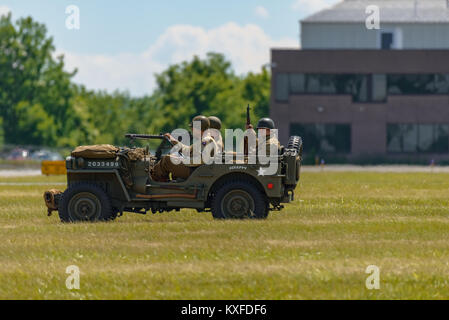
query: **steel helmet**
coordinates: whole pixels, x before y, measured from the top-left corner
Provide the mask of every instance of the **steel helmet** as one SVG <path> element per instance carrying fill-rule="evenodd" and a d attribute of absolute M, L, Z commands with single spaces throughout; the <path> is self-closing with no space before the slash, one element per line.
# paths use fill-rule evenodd
<path fill-rule="evenodd" d="M 193 123 L 196 121 L 202 122 L 201 123 L 201 130 L 204 131 L 210 128 L 210 123 L 209 119 L 205 116 L 201 115 L 197 116 L 195 116 L 192 120 L 192 122 L 188 125 L 191 127 L 193 127 Z"/>
<path fill-rule="evenodd" d="M 275 125 L 273 120 L 270 118 L 264 118 L 260 119 L 257 125 L 257 129 L 275 129 Z"/>
<path fill-rule="evenodd" d="M 222 126 L 222 122 L 221 121 L 218 117 L 214 116 L 213 116 L 208 117 L 208 118 L 210 122 L 210 128 L 213 129 L 221 130 Z"/>

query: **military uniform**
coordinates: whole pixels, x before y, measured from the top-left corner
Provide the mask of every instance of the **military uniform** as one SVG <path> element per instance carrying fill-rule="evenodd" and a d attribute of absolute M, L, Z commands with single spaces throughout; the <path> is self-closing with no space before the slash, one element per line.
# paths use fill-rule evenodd
<path fill-rule="evenodd" d="M 210 155 L 213 157 L 218 149 L 218 145 L 214 138 L 213 138 L 209 132 L 207 132 L 204 136 L 201 141 L 197 141 L 192 144 L 193 145 L 187 146 L 180 142 L 175 142 L 175 144 L 177 144 L 179 149 L 184 156 L 190 156 L 190 157 L 193 162 L 194 156 L 194 151 L 200 149 L 202 153 L 206 147 L 210 145 L 211 151 L 212 151 Z M 188 166 L 198 166 L 201 164 L 192 164 Z M 201 160 L 203 160 L 202 157 Z"/>
<path fill-rule="evenodd" d="M 271 147 L 274 146 L 274 150 L 277 150 L 276 155 L 278 155 L 281 145 L 277 137 L 272 136 L 274 137 L 267 137 L 266 142 L 266 155 L 269 156 L 270 154 Z M 258 144 L 258 139 L 257 142 Z"/>
<path fill-rule="evenodd" d="M 276 155 L 277 155 L 279 150 L 281 147 L 281 145 L 277 137 L 273 136 L 268 136 L 265 140 L 266 155 L 269 156 L 270 154 L 271 146 L 274 146 L 274 149 L 277 150 Z M 253 135 L 256 137 L 255 139 L 256 143 L 255 146 L 249 146 L 247 145 L 247 141 L 245 141 L 245 154 L 248 150 L 248 154 L 256 154 L 258 153 L 259 145 L 259 139 L 254 129 L 248 129 L 249 131 L 249 135 Z"/>
<path fill-rule="evenodd" d="M 215 141 L 217 146 L 217 152 L 220 153 L 224 151 L 224 146 L 222 136 L 220 132 L 219 131 L 211 130 L 211 135 Z"/>
<path fill-rule="evenodd" d="M 210 122 L 210 133 L 212 137 L 213 137 L 217 144 L 218 149 L 219 153 L 224 151 L 224 146 L 223 141 L 220 130 L 221 130 L 222 126 L 222 122 L 221 121 L 218 117 L 214 116 L 213 116 L 208 117 L 208 118 Z"/>
<path fill-rule="evenodd" d="M 181 162 L 181 156 L 175 155 L 166 155 L 156 164 L 152 171 L 152 178 L 157 181 L 168 180 L 170 172 L 173 179 L 179 178 L 186 179 L 189 177 L 193 170 L 193 168 L 200 166 L 203 162 L 200 164 L 185 164 Z M 212 157 L 217 149 L 217 145 L 214 139 L 209 135 L 205 135 L 201 141 L 194 142 L 193 144 L 189 146 L 185 145 L 180 142 L 175 142 L 181 152 L 184 156 L 188 157 L 190 156 L 191 163 L 194 161 L 193 152 L 199 148 L 199 147 L 194 144 L 200 144 L 201 153 L 207 146 L 212 144 L 212 150 L 214 150 L 211 154 Z M 181 163 L 175 165 L 174 161 Z"/>
<path fill-rule="evenodd" d="M 246 130 L 249 131 L 249 136 L 254 136 L 256 143 L 254 146 L 248 146 L 248 139 L 245 138 L 245 142 L 244 149 L 245 154 L 254 154 L 258 153 L 259 140 L 255 131 L 253 128 Z M 279 140 L 274 136 L 268 135 L 265 140 L 266 156 L 270 156 L 270 150 L 272 145 L 276 151 L 276 156 L 281 146 Z M 263 118 L 259 120 L 257 125 L 257 129 L 273 130 L 275 129 L 275 125 L 273 120 L 269 118 Z"/>

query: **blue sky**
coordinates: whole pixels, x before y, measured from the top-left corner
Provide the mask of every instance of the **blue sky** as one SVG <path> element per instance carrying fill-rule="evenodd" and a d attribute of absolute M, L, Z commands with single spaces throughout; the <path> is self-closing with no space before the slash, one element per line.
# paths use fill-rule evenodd
<path fill-rule="evenodd" d="M 223 52 L 232 63 L 237 74 L 259 70 L 262 65 L 269 62 L 269 47 L 299 47 L 299 19 L 300 19 L 338 0 L 281 0 L 277 1 L 235 0 L 220 1 L 192 0 L 153 1 L 133 0 L 126 1 L 112 0 L 39 0 L 0 0 L 0 14 L 11 11 L 14 19 L 30 15 L 36 20 L 45 24 L 54 41 L 58 53 L 63 53 L 66 57 L 67 69 L 77 67 L 79 71 L 74 81 L 86 84 L 87 88 L 112 90 L 117 89 L 128 90 L 134 95 L 150 94 L 154 87 L 154 73 L 160 72 L 170 64 L 189 59 L 195 54 L 202 56 L 209 51 Z M 76 5 L 80 11 L 80 30 L 70 30 L 66 28 L 66 20 L 68 16 L 65 12 L 68 5 Z"/>

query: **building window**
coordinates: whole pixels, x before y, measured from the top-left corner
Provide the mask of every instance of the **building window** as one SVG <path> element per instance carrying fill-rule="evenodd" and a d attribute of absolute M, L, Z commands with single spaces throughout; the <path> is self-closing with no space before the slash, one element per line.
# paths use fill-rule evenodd
<path fill-rule="evenodd" d="M 336 84 L 336 80 L 334 75 L 324 74 L 322 75 L 320 75 L 320 93 L 325 94 L 336 94 L 337 92 Z"/>
<path fill-rule="evenodd" d="M 372 101 L 378 102 L 382 102 L 386 101 L 387 97 L 387 76 L 384 74 L 373 74 L 372 77 L 372 93 L 371 97 Z"/>
<path fill-rule="evenodd" d="M 320 87 L 320 75 L 314 74 L 310 74 L 312 75 L 306 75 L 306 80 L 307 78 L 306 85 L 306 93 L 313 94 L 317 94 L 321 93 Z"/>
<path fill-rule="evenodd" d="M 305 91 L 305 75 L 303 74 L 290 74 L 289 76 L 290 88 L 290 92 L 294 94 L 298 94 L 306 92 Z"/>
<path fill-rule="evenodd" d="M 351 126 L 348 124 L 303 124 L 295 123 L 290 125 L 290 135 L 298 135 L 302 137 L 304 141 L 307 141 L 304 146 L 304 152 L 311 154 L 346 154 L 351 152 Z"/>
<path fill-rule="evenodd" d="M 357 81 L 357 87 L 354 98 L 354 101 L 359 102 L 366 102 L 370 101 L 369 95 L 369 88 L 368 90 L 370 80 L 368 76 L 362 75 L 363 76 L 358 76 L 356 77 Z"/>
<path fill-rule="evenodd" d="M 276 75 L 276 82 L 275 87 L 277 101 L 287 101 L 290 94 L 322 94 L 351 95 L 354 102 L 382 102 L 386 100 L 386 75 L 340 74 L 302 74 L 292 73 L 290 74 L 282 73 Z"/>
<path fill-rule="evenodd" d="M 407 75 L 388 75 L 388 94 L 413 94 L 417 95 L 436 94 L 449 94 L 449 75 L 445 74 L 409 74 Z"/>
<path fill-rule="evenodd" d="M 381 49 L 388 49 L 388 50 L 393 48 L 393 32 L 382 32 L 381 35 Z"/>
<path fill-rule="evenodd" d="M 387 124 L 387 151 L 391 153 L 445 153 L 449 152 L 449 124 Z"/>
<path fill-rule="evenodd" d="M 288 74 L 282 73 L 278 74 L 276 74 L 275 93 L 276 100 L 281 101 L 287 101 L 289 97 L 289 78 Z"/>
<path fill-rule="evenodd" d="M 354 102 L 370 102 L 381 103 L 387 100 L 388 95 L 417 95 L 440 94 L 449 94 L 449 74 L 344 74 L 312 74 L 290 73 L 278 73 L 275 79 L 275 97 L 277 101 L 287 101 L 290 94 L 303 94 L 324 95 L 328 94 L 339 95 L 351 95 Z"/>
<path fill-rule="evenodd" d="M 448 94 L 449 92 L 449 75 L 447 74 L 436 74 L 434 77 L 435 85 L 434 89 L 434 93 L 439 94 Z"/>
<path fill-rule="evenodd" d="M 378 47 L 381 49 L 385 50 L 398 49 L 402 49 L 403 45 L 403 36 L 402 29 L 397 27 L 389 30 L 384 29 L 379 31 L 378 42 Z"/>

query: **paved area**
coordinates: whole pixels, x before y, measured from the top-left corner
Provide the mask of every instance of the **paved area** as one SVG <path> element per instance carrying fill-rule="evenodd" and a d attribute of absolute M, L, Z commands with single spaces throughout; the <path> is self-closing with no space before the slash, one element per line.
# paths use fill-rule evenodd
<path fill-rule="evenodd" d="M 17 177 L 30 176 L 34 176 L 41 175 L 41 170 L 39 169 L 3 169 L 1 170 L 0 171 L 0 177 Z"/>

